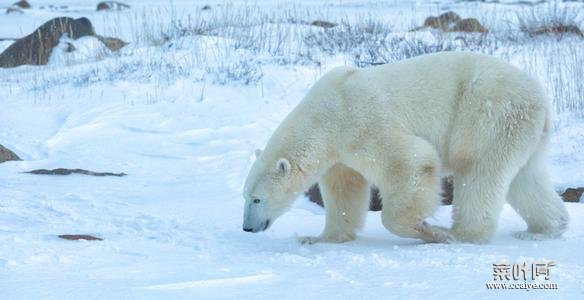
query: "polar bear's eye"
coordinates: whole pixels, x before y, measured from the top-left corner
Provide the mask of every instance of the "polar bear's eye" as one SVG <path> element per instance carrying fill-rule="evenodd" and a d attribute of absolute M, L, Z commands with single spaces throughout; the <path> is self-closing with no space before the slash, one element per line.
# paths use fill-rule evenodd
<path fill-rule="evenodd" d="M 259 199 L 255 199 L 254 198 L 253 203 L 257 204 L 260 203 L 261 200 Z"/>

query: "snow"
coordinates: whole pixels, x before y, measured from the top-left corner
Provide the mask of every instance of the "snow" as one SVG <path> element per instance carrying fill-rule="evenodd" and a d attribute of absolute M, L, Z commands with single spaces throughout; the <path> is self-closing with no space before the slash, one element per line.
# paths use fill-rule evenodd
<path fill-rule="evenodd" d="M 288 64 L 242 49 L 233 49 L 234 42 L 222 36 L 178 37 L 172 44 L 154 45 L 135 42 L 117 54 L 103 53 L 91 37 L 75 41 L 81 50 L 75 57 L 57 57 L 49 66 L 0 69 L 0 143 L 16 152 L 24 161 L 0 164 L 0 299 L 326 299 L 432 298 L 455 299 L 506 297 L 580 299 L 584 294 L 584 262 L 580 256 L 584 243 L 584 206 L 580 203 L 567 203 L 571 219 L 569 231 L 558 241 L 525 241 L 514 239 L 511 233 L 526 229 L 522 219 L 508 206 L 504 209 L 496 235 L 489 244 L 426 244 L 417 240 L 400 238 L 383 229 L 378 212 L 369 212 L 366 225 L 357 240 L 349 243 L 302 245 L 296 241 L 299 236 L 318 235 L 324 225 L 324 210 L 302 198 L 265 233 L 251 234 L 241 231 L 243 209 L 242 186 L 254 158 L 254 149 L 262 148 L 280 122 L 324 72 L 349 61 L 341 55 L 321 57 L 321 64 Z M 584 186 L 584 120 L 577 114 L 558 114 L 548 161 L 555 188 Z M 501 261 L 527 263 L 544 259 L 555 261 L 550 282 L 558 283 L 559 290 L 488 290 L 484 285 L 493 281 L 493 263 Z M 0 37 L 22 36 L 55 15 L 88 16 L 96 25 L 98 33 L 106 31 L 111 15 L 93 12 L 93 1 L 35 1 L 36 5 L 68 5 L 72 13 L 35 9 L 22 15 L 0 16 Z M 307 1 L 304 5 L 317 7 L 324 4 L 332 19 L 345 12 L 388 14 L 403 17 L 416 2 L 386 4 L 363 1 Z M 128 177 L 95 177 L 76 175 L 60 177 L 22 174 L 33 169 L 61 167 L 128 173 Z M 251 84 L 230 77 L 232 63 L 257 60 L 249 69 L 262 77 Z M 428 222 L 449 227 L 451 207 L 445 206 Z M 68 241 L 57 238 L 61 234 L 93 234 L 104 241 Z M 203 6 L 207 1 L 173 1 L 178 10 L 187 11 Z M 428 11 L 436 12 L 436 3 L 416 7 L 414 19 L 421 21 Z M 478 12 L 476 3 L 457 4 L 439 0 L 441 7 L 459 7 Z M 167 2 L 127 1 L 138 9 Z M 124 38 L 134 42 L 133 31 L 123 26 L 119 33 Z M 133 12 L 115 12 L 122 25 Z M 396 26 L 410 26 L 411 18 L 404 18 Z M 278 9 L 268 1 L 259 1 L 259 6 Z M 310 29 L 301 24 L 289 31 Z M 2 41 L 1 50 L 10 45 Z"/>

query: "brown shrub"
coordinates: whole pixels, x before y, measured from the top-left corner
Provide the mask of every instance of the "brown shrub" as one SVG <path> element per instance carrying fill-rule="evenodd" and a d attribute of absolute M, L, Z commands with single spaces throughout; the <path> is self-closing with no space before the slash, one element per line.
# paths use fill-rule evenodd
<path fill-rule="evenodd" d="M 575 25 L 565 25 L 562 24 L 558 25 L 554 25 L 542 27 L 537 28 L 529 30 L 522 29 L 522 31 L 527 32 L 530 36 L 547 35 L 555 35 L 562 36 L 566 34 L 574 34 L 580 37 L 584 37 L 583 33 L 579 27 Z"/>

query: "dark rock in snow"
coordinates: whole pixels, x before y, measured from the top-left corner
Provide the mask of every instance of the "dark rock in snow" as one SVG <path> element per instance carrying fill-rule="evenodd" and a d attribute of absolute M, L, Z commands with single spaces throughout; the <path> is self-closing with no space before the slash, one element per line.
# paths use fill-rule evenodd
<path fill-rule="evenodd" d="M 321 20 L 316 20 L 311 23 L 312 27 L 313 26 L 321 27 L 326 29 L 336 27 L 337 25 L 337 24 L 332 22 Z"/>
<path fill-rule="evenodd" d="M 80 240 L 97 241 L 101 241 L 104 239 L 90 235 L 80 234 L 66 234 L 64 235 L 59 235 L 58 237 L 62 239 L 71 240 Z"/>
<path fill-rule="evenodd" d="M 478 19 L 473 18 L 468 18 L 457 21 L 449 30 L 450 31 L 461 32 L 472 32 L 485 33 L 489 31 L 477 20 Z"/>
<path fill-rule="evenodd" d="M 320 192 L 319 185 L 314 183 L 305 194 L 311 202 L 318 204 L 320 206 L 324 207 L 322 196 Z M 377 211 L 381 210 L 381 198 L 379 194 L 379 190 L 375 187 L 371 187 L 371 196 L 369 209 L 372 211 Z"/>
<path fill-rule="evenodd" d="M 79 174 L 93 176 L 111 176 L 122 177 L 127 175 L 126 173 L 122 173 L 100 172 L 95 172 L 82 169 L 73 169 L 60 168 L 51 170 L 45 169 L 40 169 L 34 170 L 27 172 L 23 172 L 26 173 L 38 175 L 64 175 Z"/>
<path fill-rule="evenodd" d="M 437 17 L 440 23 L 448 25 L 453 24 L 461 20 L 461 17 L 456 13 L 452 11 L 448 11 L 446 12 L 441 14 Z"/>
<path fill-rule="evenodd" d="M 7 7 L 6 14 L 20 13 L 20 14 L 24 13 L 23 10 L 17 7 L 9 7 L 8 9 Z"/>
<path fill-rule="evenodd" d="M 32 33 L 22 38 L 18 39 L 3 52 L 0 55 L 0 67 L 5 68 L 16 67 L 22 65 L 43 65 L 47 64 L 53 50 L 59 43 L 62 36 L 65 35 L 74 40 L 86 36 L 94 36 L 100 40 L 107 48 L 114 52 L 127 45 L 128 43 L 120 39 L 109 37 L 104 37 L 96 34 L 94 29 L 89 19 L 85 18 L 74 19 L 67 17 L 59 17 L 51 20 L 43 24 Z M 75 46 L 71 45 L 65 50 L 70 52 L 75 50 Z"/>
<path fill-rule="evenodd" d="M 8 161 L 19 161 L 21 160 L 20 157 L 10 150 L 6 148 L 0 144 L 0 163 L 2 163 Z"/>
<path fill-rule="evenodd" d="M 578 188 L 567 188 L 561 195 L 562 199 L 566 202 L 580 202 L 581 197 L 584 192 L 584 187 L 580 187 Z"/>
<path fill-rule="evenodd" d="M 415 31 L 427 28 L 431 28 L 440 30 L 444 32 L 465 32 L 469 33 L 472 32 L 484 33 L 489 31 L 475 18 L 469 18 L 463 19 L 456 13 L 452 11 L 448 11 L 437 16 L 430 16 L 425 19 L 423 26 L 417 27 L 411 31 Z"/>
<path fill-rule="evenodd" d="M 442 196 L 442 204 L 446 205 L 450 205 L 452 203 L 453 195 L 453 177 L 449 176 L 442 179 L 442 187 L 443 191 Z M 314 184 L 305 192 L 305 196 L 307 196 L 310 201 L 324 207 L 323 201 L 318 184 Z M 374 211 L 380 211 L 382 208 L 382 200 L 377 187 L 373 186 L 371 189 L 371 197 L 370 201 L 369 210 Z"/>
<path fill-rule="evenodd" d="M 22 0 L 12 4 L 13 7 L 17 7 L 23 9 L 28 9 L 32 7 L 29 2 L 26 1 L 26 0 Z"/>
<path fill-rule="evenodd" d="M 113 52 L 115 52 L 127 45 L 128 45 L 128 43 L 120 39 L 111 37 L 104 37 L 99 35 L 95 35 L 107 48 Z"/>
<path fill-rule="evenodd" d="M 34 32 L 22 38 L 18 39 L 3 52 L 0 55 L 0 67 L 6 68 L 24 65 L 42 65 L 46 64 L 54 47 L 58 45 L 60 38 L 66 33 L 70 38 L 75 39 L 85 36 L 95 35 L 95 31 L 89 19 L 85 18 L 74 19 L 67 17 L 59 17 L 48 21 L 35 30 Z"/>
<path fill-rule="evenodd" d="M 103 1 L 98 3 L 96 10 L 99 11 L 111 11 L 113 10 L 118 11 L 128 9 L 130 8 L 130 6 L 126 4 L 120 2 L 114 1 Z"/>
<path fill-rule="evenodd" d="M 442 204 L 445 205 L 451 205 L 453 200 L 453 176 L 449 176 L 442 179 L 442 192 L 441 197 L 442 195 Z"/>
<path fill-rule="evenodd" d="M 447 12 L 443 13 L 438 16 L 430 16 L 425 19 L 424 24 L 420 29 L 427 27 L 438 29 L 445 31 L 448 31 L 451 26 L 462 18 L 456 13 L 452 11 Z"/>

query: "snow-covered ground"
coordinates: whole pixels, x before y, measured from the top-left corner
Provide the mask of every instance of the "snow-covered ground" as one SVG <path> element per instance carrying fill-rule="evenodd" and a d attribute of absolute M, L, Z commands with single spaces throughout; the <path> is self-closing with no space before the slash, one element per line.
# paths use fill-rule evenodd
<path fill-rule="evenodd" d="M 91 18 L 98 32 L 121 37 L 133 43 L 116 55 L 96 50 L 90 37 L 79 41 L 77 57 L 54 57 L 49 66 L 0 69 L 0 143 L 20 155 L 23 161 L 0 164 L 0 299 L 414 299 L 427 298 L 460 299 L 479 298 L 580 299 L 584 297 L 584 261 L 580 255 L 584 246 L 584 207 L 581 202 L 567 204 L 572 220 L 569 231 L 558 241 L 520 241 L 510 235 L 526 227 L 510 207 L 506 207 L 497 233 L 489 245 L 425 244 L 417 240 L 399 238 L 384 230 L 378 212 L 371 212 L 358 240 L 343 244 L 300 245 L 296 236 L 317 235 L 324 226 L 324 210 L 302 198 L 264 234 L 251 234 L 241 231 L 243 204 L 241 190 L 256 148 L 262 148 L 276 127 L 324 72 L 338 65 L 353 63 L 351 57 L 342 53 L 319 54 L 306 61 L 298 53 L 269 49 L 257 52 L 232 37 L 234 29 L 214 35 L 173 37 L 159 44 L 141 26 L 141 16 L 161 14 L 151 25 L 179 12 L 201 17 L 200 8 L 209 2 L 218 11 L 224 3 L 211 1 L 128 1 L 134 7 L 128 12 L 94 13 L 94 1 L 31 1 L 36 8 L 23 14 L 0 15 L 0 37 L 21 37 L 48 19 L 60 15 Z M 405 30 L 421 23 L 427 14 L 452 9 L 480 17 L 483 10 L 505 16 L 513 6 L 440 1 L 429 4 L 422 1 L 306 1 L 302 4 L 276 4 L 259 0 L 258 5 L 269 12 L 288 7 L 308 9 L 319 17 L 357 19 L 363 14 L 395 20 L 395 27 Z M 584 61 L 584 52 L 573 52 L 582 42 L 570 38 L 560 41 L 541 41 L 545 46 L 519 50 L 498 49 L 494 52 L 541 78 L 551 94 L 578 97 L 578 86 L 568 71 L 583 66 L 558 66 L 567 73 L 558 81 L 554 68 L 559 62 Z M 556 189 L 584 185 L 584 110 L 558 113 L 548 161 Z M 530 263 L 541 260 L 555 261 L 549 282 L 558 283 L 558 290 L 488 290 L 485 284 L 493 282 L 493 262 Z M 32 169 L 60 167 L 127 173 L 127 177 L 41 176 L 21 173 Z M 286 30 L 285 40 L 319 29 L 302 24 L 272 24 L 275 29 L 255 24 L 257 32 Z M 56 238 L 61 234 L 93 234 L 104 241 L 69 241 Z M 451 207 L 445 206 L 429 222 L 449 226 Z M 543 59 L 559 49 L 568 54 L 551 61 Z M 48 4 L 69 6 L 59 11 L 37 8 Z M 10 42 L 0 42 L 0 51 L 9 46 Z"/>

